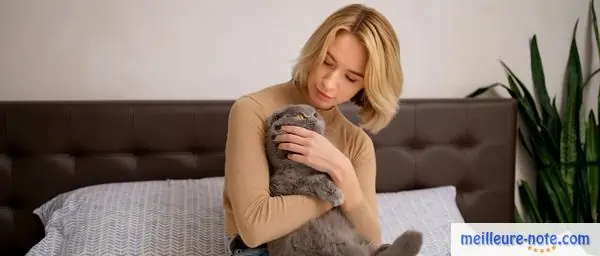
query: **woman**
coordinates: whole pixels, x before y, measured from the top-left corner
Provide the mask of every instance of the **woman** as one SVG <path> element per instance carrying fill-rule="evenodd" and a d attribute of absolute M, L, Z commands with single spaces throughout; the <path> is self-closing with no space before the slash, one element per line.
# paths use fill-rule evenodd
<path fill-rule="evenodd" d="M 375 133 L 387 125 L 396 113 L 403 80 L 399 55 L 399 43 L 391 24 L 377 11 L 362 5 L 352 4 L 337 10 L 323 22 L 305 44 L 297 63 L 294 67 L 291 81 L 271 86 L 236 99 L 230 111 L 226 151 L 224 202 L 226 232 L 232 239 L 230 248 L 233 255 L 267 255 L 264 243 L 285 235 L 333 208 L 328 203 L 315 197 L 300 195 L 273 197 L 269 195 L 269 176 L 263 141 L 265 119 L 275 110 L 288 104 L 304 103 L 314 106 L 325 119 L 327 127 L 325 137 L 299 127 L 283 127 L 287 134 L 278 137 L 279 147 L 295 153 L 289 155 L 290 159 L 306 164 L 330 175 L 337 186 L 342 189 L 346 199 L 340 207 L 344 214 L 364 237 L 376 244 L 381 242 L 380 226 L 377 213 L 375 183 L 376 167 L 373 143 L 362 128 Z M 336 105 L 350 101 L 361 107 L 360 113 L 361 127 L 353 125 L 340 112 Z"/>

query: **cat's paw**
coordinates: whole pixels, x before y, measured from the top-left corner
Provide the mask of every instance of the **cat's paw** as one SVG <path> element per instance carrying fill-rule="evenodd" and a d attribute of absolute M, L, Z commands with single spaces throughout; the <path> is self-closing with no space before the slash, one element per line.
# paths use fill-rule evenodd
<path fill-rule="evenodd" d="M 343 193 L 333 182 L 326 174 L 319 173 L 319 174 L 309 176 L 306 179 L 305 187 L 309 188 L 316 193 L 319 198 L 329 203 L 334 207 L 340 206 L 344 201 L 344 197 Z"/>
<path fill-rule="evenodd" d="M 341 205 L 344 201 L 344 195 L 342 191 L 338 188 L 337 187 L 333 187 L 332 189 L 328 191 L 328 193 L 324 196 L 323 200 L 324 200 L 330 203 L 333 207 L 337 207 Z"/>

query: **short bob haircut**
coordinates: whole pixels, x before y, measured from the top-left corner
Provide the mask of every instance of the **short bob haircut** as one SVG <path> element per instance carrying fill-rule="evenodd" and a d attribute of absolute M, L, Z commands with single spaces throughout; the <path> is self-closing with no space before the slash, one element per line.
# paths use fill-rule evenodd
<path fill-rule="evenodd" d="M 365 69 L 364 86 L 350 101 L 360 107 L 359 114 L 361 127 L 375 134 L 387 126 L 397 112 L 399 98 L 402 91 L 403 77 L 399 53 L 399 42 L 391 23 L 380 13 L 374 9 L 360 4 L 350 4 L 335 11 L 328 17 L 323 22 L 310 37 L 302 49 L 299 57 L 292 71 L 292 81 L 298 85 L 305 86 L 307 83 L 309 72 L 314 66 L 323 62 L 326 56 L 327 49 L 337 34 L 342 30 L 348 31 L 358 36 L 368 52 L 368 57 Z"/>

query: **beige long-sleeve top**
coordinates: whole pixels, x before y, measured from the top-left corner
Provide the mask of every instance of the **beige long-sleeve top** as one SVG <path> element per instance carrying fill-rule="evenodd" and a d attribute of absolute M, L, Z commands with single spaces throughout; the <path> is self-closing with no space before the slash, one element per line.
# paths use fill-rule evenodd
<path fill-rule="evenodd" d="M 226 233 L 231 236 L 239 235 L 248 246 L 254 247 L 282 236 L 298 228 L 307 222 L 323 214 L 331 208 L 327 203 L 315 197 L 298 195 L 271 197 L 269 193 L 269 178 L 268 165 L 264 148 L 265 120 L 275 110 L 287 104 L 298 103 L 306 103 L 305 90 L 290 83 L 286 83 L 271 86 L 256 92 L 240 97 L 233 105 L 230 111 L 226 150 L 224 202 Z M 376 195 L 375 189 L 376 167 L 373 143 L 364 131 L 347 120 L 337 108 L 320 112 L 327 124 L 325 136 L 352 161 L 364 198 L 360 205 L 351 209 L 344 210 L 344 214 L 361 234 L 370 241 L 379 244 L 381 239 L 379 219 L 376 210 Z"/>

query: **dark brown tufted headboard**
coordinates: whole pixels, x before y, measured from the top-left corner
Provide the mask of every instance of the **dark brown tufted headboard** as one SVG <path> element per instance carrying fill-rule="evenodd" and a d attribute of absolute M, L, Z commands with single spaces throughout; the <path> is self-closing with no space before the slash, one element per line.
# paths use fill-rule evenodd
<path fill-rule="evenodd" d="M 60 193 L 84 186 L 100 183 L 158 179 L 199 178 L 222 175 L 224 146 L 228 111 L 231 101 L 101 101 L 97 102 L 20 102 L 0 103 L 0 255 L 22 255 L 42 237 L 44 232 L 40 223 L 32 214 L 32 210 Z M 377 150 L 378 168 L 377 188 L 379 192 L 385 192 L 432 187 L 452 184 L 457 186 L 457 202 L 467 222 L 509 222 L 513 220 L 514 204 L 516 102 L 509 99 L 413 99 L 402 101 L 398 115 L 391 125 L 373 138 Z M 345 105 L 342 109 L 352 121 L 356 122 L 354 106 Z"/>

